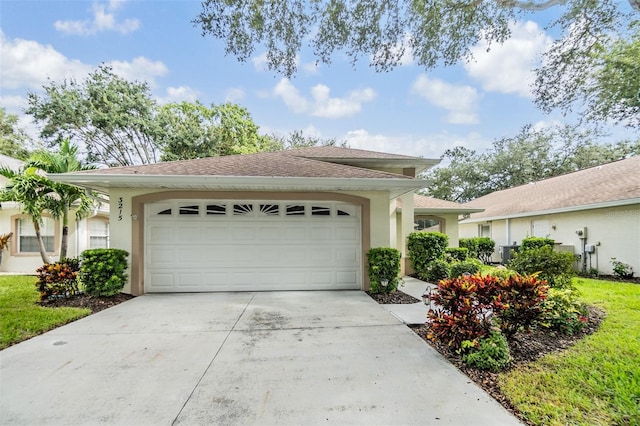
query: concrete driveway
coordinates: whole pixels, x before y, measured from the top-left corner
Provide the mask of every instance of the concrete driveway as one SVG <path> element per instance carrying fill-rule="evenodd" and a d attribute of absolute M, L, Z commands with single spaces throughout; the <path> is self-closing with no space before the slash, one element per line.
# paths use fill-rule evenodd
<path fill-rule="evenodd" d="M 463 375 L 396 318 L 362 292 L 279 292 L 145 295 L 14 346 L 0 352 L 0 424 L 58 424 L 195 425 L 262 424 L 307 425 L 319 424 L 512 425 L 520 424 L 512 415 Z"/>

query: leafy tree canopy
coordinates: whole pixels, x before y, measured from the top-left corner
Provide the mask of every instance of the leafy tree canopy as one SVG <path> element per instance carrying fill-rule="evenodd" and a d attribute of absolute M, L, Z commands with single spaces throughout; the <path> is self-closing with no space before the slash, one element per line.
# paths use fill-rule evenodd
<path fill-rule="evenodd" d="M 251 115 L 246 108 L 230 103 L 208 107 L 198 102 L 194 103 L 183 102 L 178 104 L 169 104 L 161 107 L 158 116 L 158 121 L 160 129 L 156 142 L 162 151 L 162 160 L 166 161 L 171 160 L 201 158 L 205 157 L 254 153 L 272 149 L 274 142 L 268 137 L 258 134 L 259 126 L 253 122 Z"/>
<path fill-rule="evenodd" d="M 18 118 L 16 115 L 8 114 L 4 108 L 0 108 L 0 153 L 7 156 L 18 159 L 23 160 L 29 156 L 29 152 L 27 148 L 31 143 L 30 139 L 23 130 L 17 127 Z"/>
<path fill-rule="evenodd" d="M 44 87 L 45 93 L 41 96 L 35 93 L 29 93 L 29 106 L 25 113 L 32 115 L 37 122 L 44 124 L 41 136 L 49 141 L 50 146 L 57 145 L 62 138 L 77 139 L 85 144 L 89 162 L 111 166 L 155 163 L 160 156 L 155 143 L 158 128 L 155 119 L 156 103 L 151 96 L 148 84 L 128 81 L 116 75 L 109 66 L 102 64 L 83 81 L 66 80 L 61 83 L 51 81 Z"/>
<path fill-rule="evenodd" d="M 408 55 L 427 71 L 441 65 L 447 66 L 472 59 L 471 48 L 482 40 L 490 45 L 503 42 L 511 36 L 509 25 L 513 21 L 553 7 L 560 16 L 547 27 L 559 33 L 559 37 L 545 56 L 543 66 L 537 71 L 536 98 L 538 105 L 546 111 L 558 108 L 567 113 L 578 99 L 588 104 L 581 112 L 589 120 L 604 120 L 610 118 L 637 126 L 640 85 L 638 81 L 638 34 L 630 38 L 640 7 L 640 0 L 496 0 L 443 0 L 439 1 L 409 0 L 250 0 L 244 1 L 204 0 L 199 14 L 193 21 L 205 37 L 209 35 L 225 42 L 225 52 L 245 62 L 259 50 L 265 49 L 268 68 L 289 77 L 297 72 L 297 58 L 304 47 L 310 48 L 318 62 L 330 64 L 335 54 L 347 55 L 353 65 L 364 57 L 377 71 L 392 71 Z"/>
<path fill-rule="evenodd" d="M 606 145 L 596 143 L 597 135 L 590 131 L 580 131 L 576 127 L 568 126 L 542 130 L 536 130 L 530 126 L 525 126 L 516 137 L 505 138 L 495 141 L 488 151 L 481 153 L 462 147 L 456 147 L 445 152 L 441 159 L 448 165 L 430 170 L 423 177 L 429 181 L 428 195 L 451 201 L 464 202 L 480 197 L 489 193 L 625 158 L 632 155 L 640 155 L 640 140 L 634 143 L 627 141 Z"/>
<path fill-rule="evenodd" d="M 242 61 L 248 60 L 259 46 L 266 49 L 269 68 L 290 76 L 296 72 L 296 56 L 307 42 L 320 62 L 330 63 L 333 53 L 340 52 L 346 54 L 354 63 L 364 55 L 378 71 L 389 71 L 399 64 L 406 51 L 422 66 L 429 70 L 440 64 L 450 65 L 471 57 L 470 48 L 482 39 L 491 44 L 509 39 L 509 22 L 529 14 L 554 7 L 561 8 L 560 18 L 553 24 L 566 36 L 577 22 L 584 23 L 582 31 L 592 34 L 601 34 L 627 27 L 630 16 L 624 13 L 624 3 L 614 0 L 558 0 L 530 1 L 502 0 L 498 1 L 466 0 L 421 1 L 411 0 L 319 0 L 310 2 L 302 0 L 251 0 L 245 1 L 203 0 L 201 11 L 193 22 L 203 33 L 224 40 L 226 51 Z M 629 4 L 636 10 L 640 10 L 638 0 L 630 0 Z"/>

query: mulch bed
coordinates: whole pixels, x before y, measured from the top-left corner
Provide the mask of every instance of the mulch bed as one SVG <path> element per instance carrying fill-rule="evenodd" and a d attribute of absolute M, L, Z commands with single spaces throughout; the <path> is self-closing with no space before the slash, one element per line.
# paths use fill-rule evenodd
<path fill-rule="evenodd" d="M 366 293 L 373 299 L 380 304 L 411 304 L 416 303 L 421 301 L 401 291 L 397 291 L 390 293 L 386 294 L 380 293 L 372 293 L 368 291 Z"/>
<path fill-rule="evenodd" d="M 518 333 L 509 344 L 512 361 L 507 369 L 512 369 L 525 364 L 533 362 L 545 355 L 554 352 L 559 352 L 567 349 L 586 336 L 595 332 L 599 327 L 606 315 L 603 311 L 591 306 L 587 306 L 587 322 L 585 328 L 580 332 L 573 335 L 567 335 L 544 331 L 533 331 L 529 333 Z M 511 404 L 501 391 L 498 385 L 498 374 L 470 367 L 463 363 L 461 356 L 450 351 L 446 346 L 427 338 L 429 324 L 409 326 L 414 332 L 506 408 L 525 423 L 529 424 Z M 367 292 L 371 298 L 382 304 L 402 304 L 415 303 L 419 300 L 400 291 L 389 294 L 373 294 Z"/>
<path fill-rule="evenodd" d="M 42 306 L 47 307 L 65 307 L 88 308 L 94 313 L 101 311 L 136 297 L 128 294 L 121 293 L 108 297 L 94 297 L 83 294 L 77 295 L 68 299 L 54 299 L 38 303 Z"/>

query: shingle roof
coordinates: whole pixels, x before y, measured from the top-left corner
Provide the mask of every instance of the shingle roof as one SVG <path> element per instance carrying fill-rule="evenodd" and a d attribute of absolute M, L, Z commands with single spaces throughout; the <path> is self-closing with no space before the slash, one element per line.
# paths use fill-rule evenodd
<path fill-rule="evenodd" d="M 531 213 L 576 208 L 629 200 L 640 199 L 640 155 L 630 158 L 520 186 L 492 193 L 464 204 L 465 206 L 485 208 L 484 212 L 471 214 L 470 220 L 506 217 Z"/>
<path fill-rule="evenodd" d="M 421 160 L 420 158 L 416 157 L 394 154 L 371 151 L 333 146 L 315 146 L 313 147 L 309 147 L 293 149 L 287 152 L 292 155 L 308 158 L 325 159 L 329 158 L 338 159 L 378 159 L 383 160 L 387 159 L 398 160 Z"/>
<path fill-rule="evenodd" d="M 467 206 L 459 203 L 438 199 L 437 198 L 414 194 L 413 198 L 414 204 L 414 210 L 417 214 L 421 211 L 432 211 L 445 212 L 447 211 L 453 213 L 458 212 L 462 214 L 483 210 L 481 209 Z M 400 209 L 402 205 L 401 199 L 397 199 L 397 205 Z"/>
<path fill-rule="evenodd" d="M 241 176 L 264 177 L 317 177 L 334 178 L 411 179 L 408 177 L 396 174 L 305 158 L 301 156 L 292 155 L 287 151 L 280 151 L 243 155 L 238 155 L 157 163 L 144 165 L 117 167 L 80 172 L 76 174 L 125 175 L 152 175 L 175 176 Z"/>

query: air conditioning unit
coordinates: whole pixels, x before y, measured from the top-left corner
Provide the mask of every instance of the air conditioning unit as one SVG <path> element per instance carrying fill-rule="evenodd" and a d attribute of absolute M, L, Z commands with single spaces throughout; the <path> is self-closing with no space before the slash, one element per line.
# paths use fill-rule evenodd
<path fill-rule="evenodd" d="M 511 259 L 512 257 L 512 251 L 517 252 L 519 252 L 518 251 L 520 247 L 519 245 L 506 245 L 500 247 L 501 251 L 500 250 L 503 265 L 507 264 Z"/>

